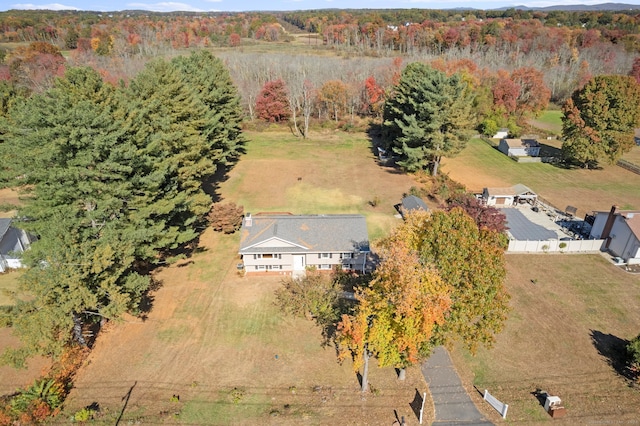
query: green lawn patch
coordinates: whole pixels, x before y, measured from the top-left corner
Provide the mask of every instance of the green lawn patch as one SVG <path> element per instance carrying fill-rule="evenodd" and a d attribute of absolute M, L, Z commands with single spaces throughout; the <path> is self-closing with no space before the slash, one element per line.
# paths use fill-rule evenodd
<path fill-rule="evenodd" d="M 542 122 L 556 127 L 561 131 L 562 123 L 562 119 L 563 113 L 559 110 L 547 110 L 540 116 L 536 119 Z"/>
<path fill-rule="evenodd" d="M 0 273 L 0 306 L 10 306 L 15 304 L 15 302 L 12 295 L 18 290 L 18 282 L 19 278 L 22 274 L 22 272 L 18 270 L 11 270 L 4 273 Z"/>

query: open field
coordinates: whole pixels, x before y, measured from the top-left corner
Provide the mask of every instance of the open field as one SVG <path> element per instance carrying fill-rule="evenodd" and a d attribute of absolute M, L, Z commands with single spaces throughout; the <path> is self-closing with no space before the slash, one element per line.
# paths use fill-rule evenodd
<path fill-rule="evenodd" d="M 19 195 L 16 191 L 6 188 L 0 188 L 0 207 L 10 205 L 20 205 Z M 5 210 L 4 208 L 0 208 L 0 218 L 10 218 L 15 216 L 15 210 Z"/>
<path fill-rule="evenodd" d="M 358 213 L 366 215 L 371 240 L 383 236 L 397 220 L 392 216 L 397 213 L 393 206 L 400 202 L 401 198 L 415 183 L 412 178 L 392 168 L 377 166 L 369 141 L 364 135 L 328 131 L 304 141 L 289 134 L 280 132 L 247 133 L 252 142 L 247 146 L 247 154 L 237 165 L 222 186 L 222 196 L 245 207 L 245 211 L 256 214 L 262 211 L 286 211 L 296 214 L 317 214 Z"/>
<path fill-rule="evenodd" d="M 606 166 L 599 170 L 567 169 L 544 163 L 517 163 L 479 139 L 472 139 L 461 154 L 452 159 L 444 159 L 442 171 L 448 173 L 451 178 L 464 184 L 469 190 L 480 191 L 485 187 L 503 187 L 521 183 L 526 185 L 560 209 L 564 209 L 568 205 L 578 207 L 578 217 L 594 210 L 609 210 L 614 203 L 624 209 L 640 209 L 640 176 L 616 166 Z"/>
<path fill-rule="evenodd" d="M 508 274 L 506 285 L 512 296 L 511 305 L 513 309 L 504 332 L 497 337 L 497 343 L 492 350 L 481 349 L 474 359 L 459 349 L 454 358 L 471 390 L 475 384 L 480 391 L 487 389 L 499 399 L 509 404 L 508 423 L 535 424 L 553 420 L 545 412 L 532 392 L 540 389 L 560 397 L 568 411 L 565 418 L 552 423 L 569 425 L 599 423 L 635 424 L 640 415 L 640 389 L 629 387 L 627 381 L 616 372 L 617 361 L 615 357 L 625 340 L 633 338 L 640 333 L 640 275 L 629 274 L 614 266 L 601 255 L 507 255 Z M 485 410 L 493 421 L 502 423 L 497 413 Z M 475 399 L 480 400 L 477 392 L 473 392 Z"/>

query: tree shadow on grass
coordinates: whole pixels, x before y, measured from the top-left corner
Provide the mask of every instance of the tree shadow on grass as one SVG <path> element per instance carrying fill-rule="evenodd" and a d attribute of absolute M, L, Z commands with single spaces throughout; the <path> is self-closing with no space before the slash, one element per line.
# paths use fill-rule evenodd
<path fill-rule="evenodd" d="M 634 380 L 634 376 L 633 371 L 629 368 L 627 352 L 626 348 L 629 343 L 629 341 L 610 334 L 606 334 L 596 330 L 590 330 L 590 335 L 594 346 L 598 351 L 598 353 L 606 359 L 608 364 L 615 370 L 617 374 L 628 380 Z"/>

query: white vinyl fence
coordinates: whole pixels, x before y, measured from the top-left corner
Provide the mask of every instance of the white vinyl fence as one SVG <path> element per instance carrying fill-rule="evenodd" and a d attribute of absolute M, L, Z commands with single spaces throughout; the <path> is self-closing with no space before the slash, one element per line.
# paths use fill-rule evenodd
<path fill-rule="evenodd" d="M 596 240 L 579 240 L 563 241 L 555 240 L 537 241 L 515 240 L 510 240 L 507 252 L 512 253 L 525 253 L 529 252 L 550 253 L 569 253 L 592 252 L 599 252 L 601 249 L 605 240 L 600 239 Z"/>

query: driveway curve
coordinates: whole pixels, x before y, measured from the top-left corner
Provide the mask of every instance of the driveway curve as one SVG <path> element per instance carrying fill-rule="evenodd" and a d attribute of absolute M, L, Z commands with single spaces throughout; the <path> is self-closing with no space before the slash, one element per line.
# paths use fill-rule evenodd
<path fill-rule="evenodd" d="M 443 426 L 447 425 L 484 426 L 494 425 L 493 423 L 485 419 L 478 410 L 465 390 L 452 362 L 447 350 L 442 346 L 436 348 L 431 356 L 421 367 L 422 372 L 428 384 L 435 408 L 435 420 L 432 425 Z"/>

